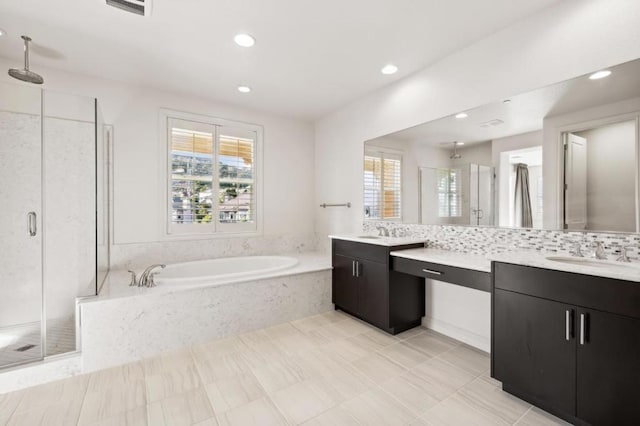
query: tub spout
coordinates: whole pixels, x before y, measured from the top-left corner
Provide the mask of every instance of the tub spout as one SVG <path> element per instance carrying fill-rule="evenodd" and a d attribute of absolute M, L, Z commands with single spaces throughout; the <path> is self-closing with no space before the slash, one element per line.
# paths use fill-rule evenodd
<path fill-rule="evenodd" d="M 143 273 L 140 276 L 138 283 L 138 287 L 154 287 L 155 285 L 152 272 L 155 268 L 159 267 L 163 269 L 167 266 L 163 264 L 154 264 L 145 269 Z"/>

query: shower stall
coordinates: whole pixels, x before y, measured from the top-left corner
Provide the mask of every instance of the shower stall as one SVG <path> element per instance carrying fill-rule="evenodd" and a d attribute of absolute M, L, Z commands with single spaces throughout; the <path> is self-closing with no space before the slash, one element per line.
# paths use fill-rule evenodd
<path fill-rule="evenodd" d="M 0 369 L 76 351 L 78 347 L 77 298 L 95 296 L 108 271 L 109 259 L 108 152 L 103 123 L 96 99 L 57 92 L 21 83 L 0 83 L 0 198 L 2 209 L 0 223 Z"/>

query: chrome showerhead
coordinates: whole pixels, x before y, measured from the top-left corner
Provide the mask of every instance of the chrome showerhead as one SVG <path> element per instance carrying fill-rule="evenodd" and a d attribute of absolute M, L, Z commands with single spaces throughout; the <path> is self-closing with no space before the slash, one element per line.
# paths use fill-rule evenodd
<path fill-rule="evenodd" d="M 35 84 L 43 84 L 44 80 L 43 77 L 36 73 L 29 70 L 29 42 L 31 42 L 31 38 L 23 35 L 21 38 L 24 40 L 24 69 L 11 69 L 7 72 L 10 76 L 19 80 Z"/>
<path fill-rule="evenodd" d="M 462 158 L 462 155 L 457 152 L 458 141 L 454 141 L 453 144 L 453 151 L 449 158 L 452 159 L 458 159 Z"/>

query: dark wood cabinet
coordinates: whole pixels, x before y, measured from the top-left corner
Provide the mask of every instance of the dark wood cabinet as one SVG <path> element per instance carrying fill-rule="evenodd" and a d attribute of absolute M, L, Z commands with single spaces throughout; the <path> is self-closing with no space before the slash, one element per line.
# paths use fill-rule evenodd
<path fill-rule="evenodd" d="M 599 425 L 640 425 L 640 305 L 629 302 L 640 299 L 640 283 L 499 263 L 493 263 L 493 280 L 494 284 L 492 318 L 492 376 L 503 382 L 503 389 L 573 423 Z"/>
<path fill-rule="evenodd" d="M 391 334 L 395 334 L 420 325 L 425 309 L 424 280 L 418 277 L 390 271 L 390 251 L 405 248 L 421 248 L 421 244 L 393 247 L 333 239 L 332 244 L 332 300 L 336 307 L 369 323 Z"/>
<path fill-rule="evenodd" d="M 557 410 L 573 415 L 575 409 L 576 387 L 576 361 L 575 356 L 576 342 L 571 329 L 567 332 L 565 321 L 571 321 L 575 313 L 573 307 L 562 303 L 502 290 L 496 290 L 494 296 L 494 364 L 494 377 L 507 385 L 527 394 L 532 400 L 543 408 Z"/>
<path fill-rule="evenodd" d="M 594 310 L 578 309 L 577 323 L 584 322 L 584 338 L 582 343 L 578 335 L 577 364 L 577 417 L 594 425 L 612 424 L 619 425 L 640 425 L 640 320 Z"/>

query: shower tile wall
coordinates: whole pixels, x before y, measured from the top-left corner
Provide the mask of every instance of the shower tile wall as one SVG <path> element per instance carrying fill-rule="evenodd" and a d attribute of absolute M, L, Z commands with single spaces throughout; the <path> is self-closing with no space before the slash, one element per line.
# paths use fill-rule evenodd
<path fill-rule="evenodd" d="M 75 297 L 95 294 L 95 211 L 95 99 L 78 97 L 59 93 L 46 92 L 44 99 L 44 171 L 45 175 L 44 192 L 45 200 L 44 281 L 47 322 L 47 355 L 53 355 L 75 349 Z"/>
<path fill-rule="evenodd" d="M 0 232 L 4 237 L 2 243 L 2 254 L 0 258 L 0 328 L 26 323 L 39 322 L 41 317 L 41 286 L 40 251 L 41 235 L 31 238 L 26 237 L 27 212 L 32 211 L 40 212 L 41 203 L 40 194 L 40 153 L 41 121 L 38 113 L 40 102 L 37 97 L 36 114 L 0 111 L 0 203 L 4 206 L 0 222 Z"/>

